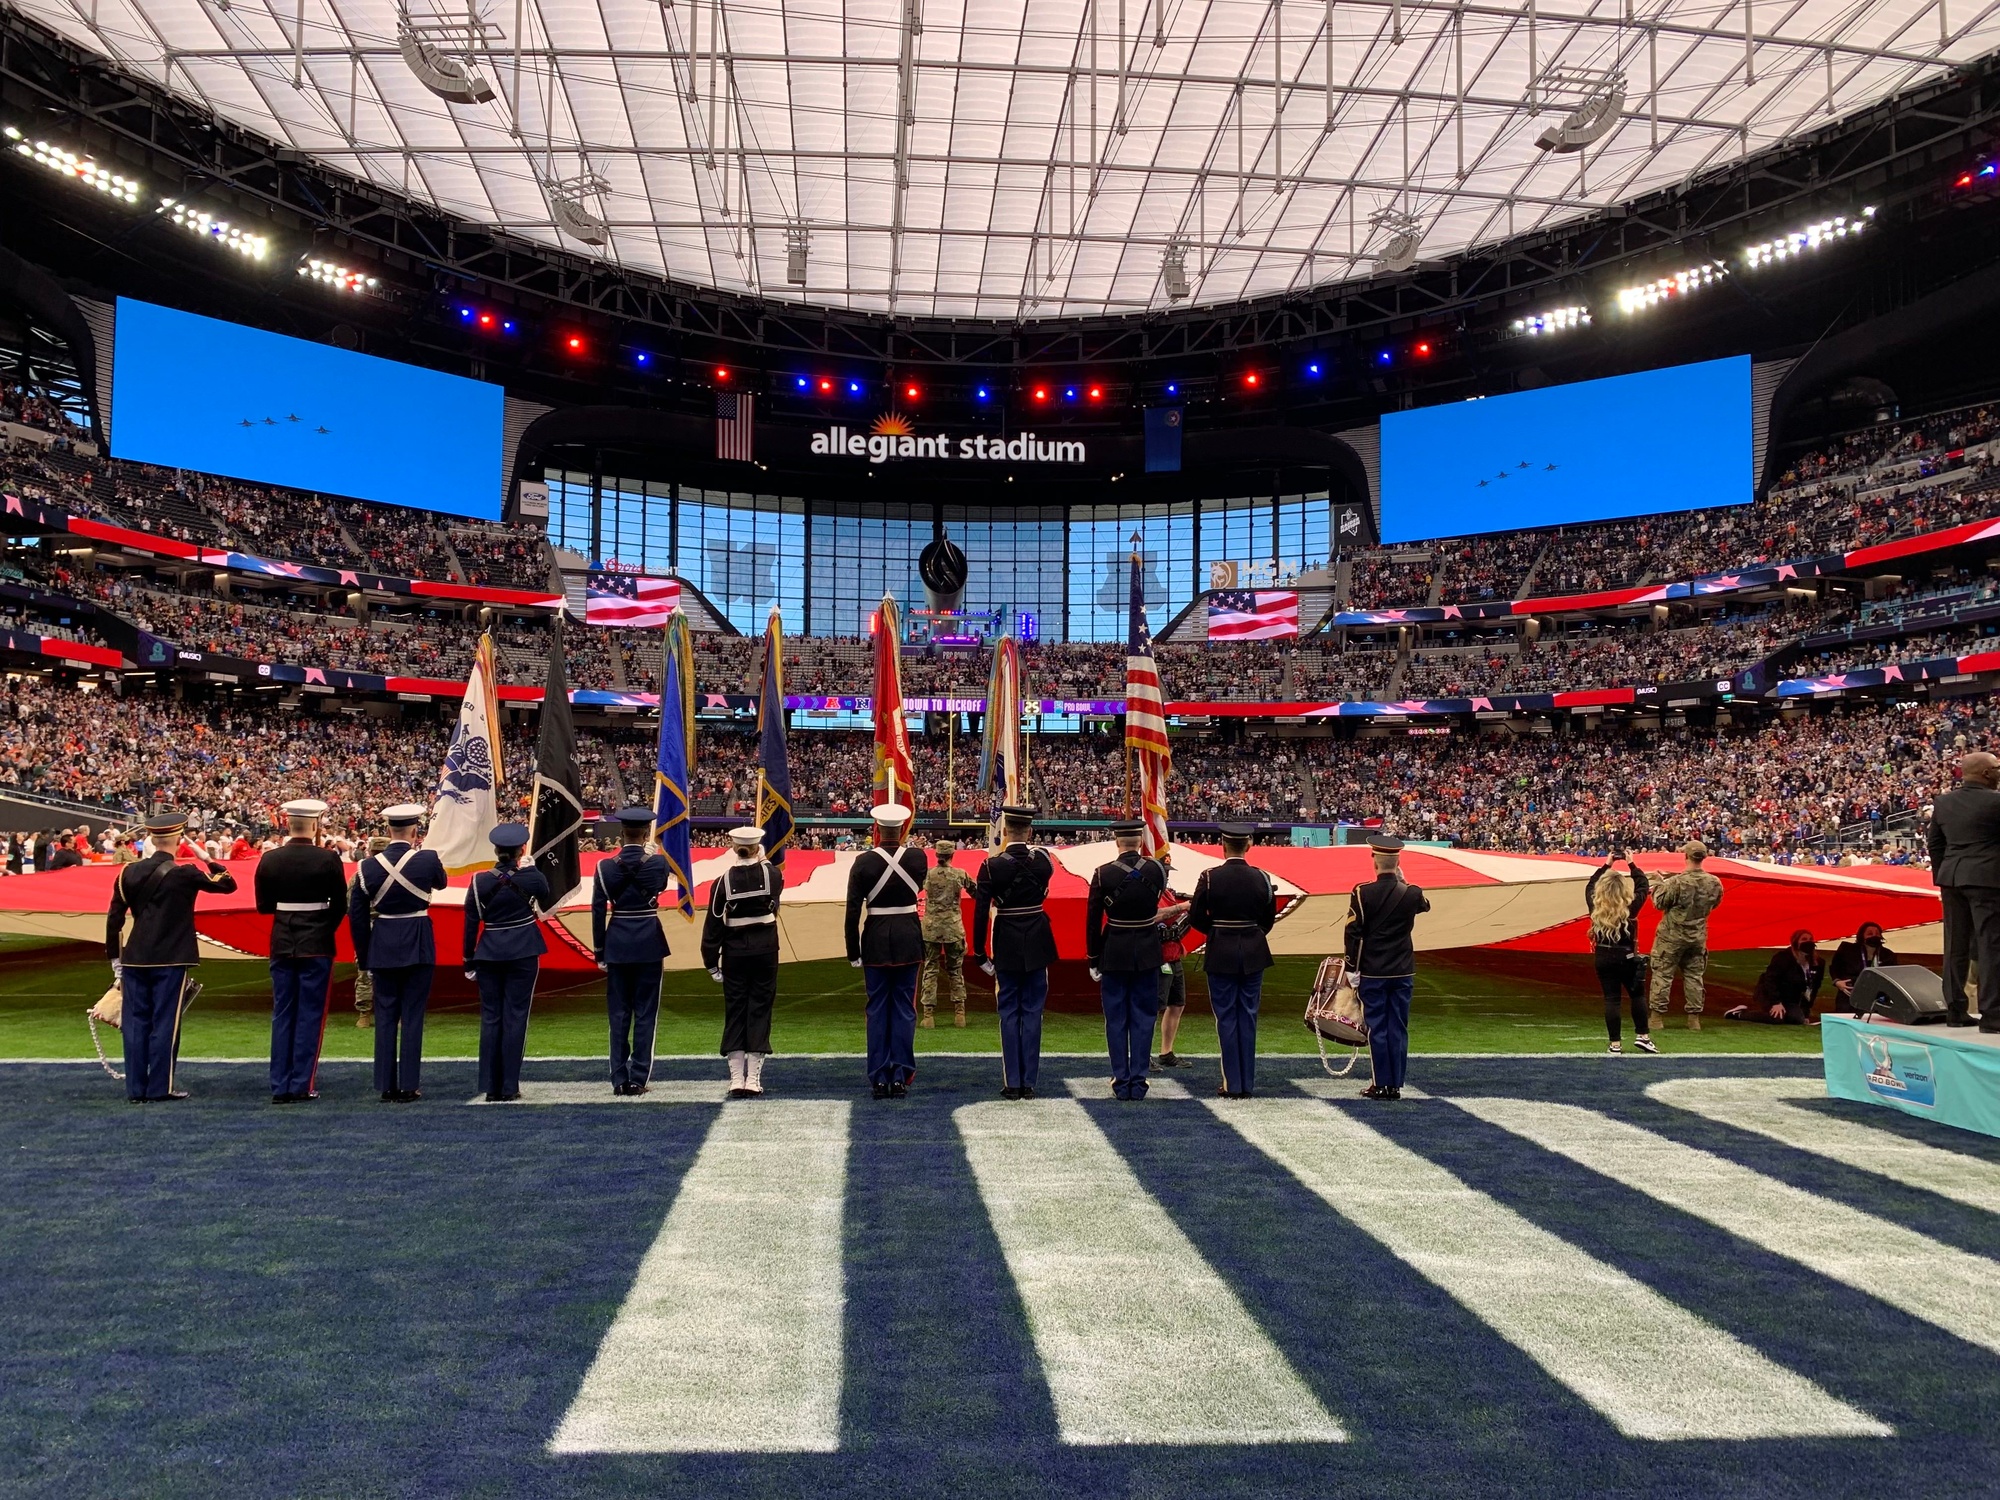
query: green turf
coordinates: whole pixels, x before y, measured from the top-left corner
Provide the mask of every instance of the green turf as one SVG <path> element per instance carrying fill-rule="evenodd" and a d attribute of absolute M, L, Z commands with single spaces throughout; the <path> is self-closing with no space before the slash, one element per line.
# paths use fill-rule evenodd
<path fill-rule="evenodd" d="M 1601 1002 L 1587 958 L 1464 951 L 1424 957 L 1412 1013 L 1412 1049 L 1419 1052 L 1595 1052 L 1604 1048 Z M 0 1057 L 90 1057 L 93 1051 L 81 1011 L 110 983 L 102 954 L 83 944 L 0 938 Z M 861 975 L 841 962 L 823 961 L 784 966 L 772 1038 L 780 1052 L 860 1052 L 864 1046 Z M 189 1058 L 254 1057 L 268 1052 L 268 978 L 262 963 L 213 961 L 198 972 L 205 991 L 187 1018 L 182 1054 Z M 1719 1012 L 1745 998 L 1767 956 L 1754 952 L 1713 955 L 1709 968 L 1708 1024 L 1699 1034 L 1687 1031 L 1678 1015 L 1657 1035 L 1670 1052 L 1818 1052 L 1818 1031 L 1724 1023 Z M 530 1056 L 602 1056 L 607 1046 L 601 982 L 593 980 L 558 989 L 552 975 L 538 994 L 529 1037 Z M 661 1055 L 711 1053 L 720 1038 L 720 990 L 697 970 L 667 976 L 656 1047 Z M 1317 964 L 1310 958 L 1286 958 L 1267 976 L 1258 1045 L 1264 1053 L 1311 1052 L 1315 1043 L 1298 1021 Z M 433 1058 L 477 1053 L 477 1002 L 470 985 L 454 969 L 441 969 L 427 1024 L 425 1053 Z M 1044 1030 L 1045 1051 L 1094 1052 L 1105 1043 L 1081 970 L 1061 975 Z M 970 986 L 969 1025 L 918 1032 L 918 1051 L 999 1051 L 990 982 Z M 351 966 L 340 967 L 324 1052 L 329 1058 L 370 1056 L 373 1034 L 354 1025 Z M 1190 1003 L 1177 1051 L 1212 1056 L 1217 1047 L 1203 980 L 1193 972 Z"/>

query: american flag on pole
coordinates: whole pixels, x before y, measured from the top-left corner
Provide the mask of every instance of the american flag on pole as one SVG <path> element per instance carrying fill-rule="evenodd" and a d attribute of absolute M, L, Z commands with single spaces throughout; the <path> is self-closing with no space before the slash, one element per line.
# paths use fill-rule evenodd
<path fill-rule="evenodd" d="M 1207 638 L 1212 641 L 1227 640 L 1257 640 L 1298 637 L 1300 605 L 1297 591 L 1230 591 L 1212 592 L 1207 603 Z"/>
<path fill-rule="evenodd" d="M 753 442 L 753 398 L 748 393 L 718 392 L 716 396 L 716 457 L 721 460 L 754 461 Z"/>
<path fill-rule="evenodd" d="M 1126 747 L 1131 760 L 1138 800 L 1136 812 L 1144 824 L 1142 848 L 1147 857 L 1159 857 L 1168 847 L 1166 782 L 1171 769 L 1171 751 L 1167 734 L 1162 687 L 1145 614 L 1141 556 L 1135 534 L 1130 561 L 1130 589 L 1126 691 Z"/>
<path fill-rule="evenodd" d="M 657 628 L 664 626 L 680 601 L 680 586 L 677 579 L 648 577 L 614 572 L 592 572 L 587 575 L 585 601 L 585 623 L 592 626 Z"/>

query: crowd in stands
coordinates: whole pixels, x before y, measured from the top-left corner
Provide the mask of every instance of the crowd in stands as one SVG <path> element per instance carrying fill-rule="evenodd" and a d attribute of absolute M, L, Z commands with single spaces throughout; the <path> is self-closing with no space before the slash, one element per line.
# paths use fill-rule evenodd
<path fill-rule="evenodd" d="M 1364 551 L 1353 558 L 1347 608 L 1359 611 L 1423 604 L 1427 601 L 1436 573 L 1436 561 L 1429 552 L 1382 548 Z"/>

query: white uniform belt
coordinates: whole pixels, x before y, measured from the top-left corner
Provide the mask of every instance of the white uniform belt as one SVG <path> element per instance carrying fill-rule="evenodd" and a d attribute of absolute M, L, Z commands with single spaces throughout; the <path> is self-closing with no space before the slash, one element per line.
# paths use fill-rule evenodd
<path fill-rule="evenodd" d="M 402 913 L 377 913 L 374 918 L 378 921 L 412 919 L 417 918 L 427 918 L 429 914 L 427 909 L 418 911 Z"/>
<path fill-rule="evenodd" d="M 902 906 L 880 906 L 870 903 L 868 907 L 868 913 L 871 918 L 890 915 L 915 914 L 918 910 L 918 906 L 914 903 Z"/>
<path fill-rule="evenodd" d="M 1107 925 L 1116 928 L 1133 929 L 1150 928 L 1158 925 L 1159 920 L 1156 916 L 1137 920 L 1123 919 L 1107 919 Z"/>
<path fill-rule="evenodd" d="M 484 923 L 486 932 L 494 932 L 518 929 L 535 925 L 536 918 L 531 918 L 505 923 Z"/>
<path fill-rule="evenodd" d="M 745 917 L 725 916 L 723 920 L 725 927 L 733 929 L 755 925 L 773 924 L 777 921 L 776 913 L 767 913 L 759 916 Z"/>
<path fill-rule="evenodd" d="M 647 908 L 639 910 L 622 910 L 611 912 L 611 919 L 656 918 L 658 913 L 657 908 Z"/>
<path fill-rule="evenodd" d="M 994 908 L 996 914 L 1010 916 L 1014 915 L 1045 914 L 1045 909 L 1041 904 L 1030 906 L 1000 907 Z"/>
<path fill-rule="evenodd" d="M 317 902 L 277 902 L 274 907 L 278 913 L 296 913 L 326 911 L 331 903 L 325 899 Z"/>

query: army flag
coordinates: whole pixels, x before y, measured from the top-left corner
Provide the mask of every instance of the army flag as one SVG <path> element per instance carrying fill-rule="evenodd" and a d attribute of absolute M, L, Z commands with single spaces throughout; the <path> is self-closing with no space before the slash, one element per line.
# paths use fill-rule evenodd
<path fill-rule="evenodd" d="M 872 701 L 875 762 L 872 802 L 877 806 L 893 803 L 914 809 L 912 757 L 903 702 L 899 647 L 900 627 L 899 609 L 892 595 L 885 593 L 874 622 L 874 677 Z"/>
<path fill-rule="evenodd" d="M 463 695 L 460 712 L 432 801 L 425 846 L 438 854 L 449 873 L 456 875 L 493 867 L 494 856 L 488 836 L 499 821 L 496 789 L 504 778 L 492 639 L 489 633 L 481 637 Z"/>
<path fill-rule="evenodd" d="M 1165 720 L 1163 691 L 1146 618 L 1139 537 L 1135 534 L 1131 554 L 1125 718 L 1125 740 L 1138 806 L 1126 809 L 1143 821 L 1143 853 L 1156 858 L 1168 847 L 1166 782 L 1171 769 L 1171 752 Z"/>
<path fill-rule="evenodd" d="M 1000 807 L 1022 802 L 1025 795 L 1022 732 L 1023 673 L 1019 645 L 1010 631 L 995 646 L 986 699 L 979 776 L 980 790 L 991 793 L 992 812 L 989 830 L 989 849 L 1000 847 Z"/>
<path fill-rule="evenodd" d="M 689 920 L 694 917 L 692 869 L 690 780 L 695 758 L 695 695 L 692 638 L 685 614 L 676 606 L 668 617 L 664 632 L 664 668 L 661 679 L 661 723 L 657 752 L 653 820 L 655 841 L 676 883 L 678 908 Z"/>
<path fill-rule="evenodd" d="M 554 614 L 550 621 L 548 672 L 541 711 L 530 820 L 528 858 L 543 872 L 558 903 L 580 883 L 579 833 L 584 824 L 574 725 L 566 678 L 561 613 Z"/>
<path fill-rule="evenodd" d="M 783 642 L 780 613 L 774 605 L 770 612 L 764 638 L 764 657 L 758 705 L 759 755 L 760 759 L 757 822 L 764 832 L 764 849 L 767 859 L 781 867 L 794 830 L 782 667 Z"/>

